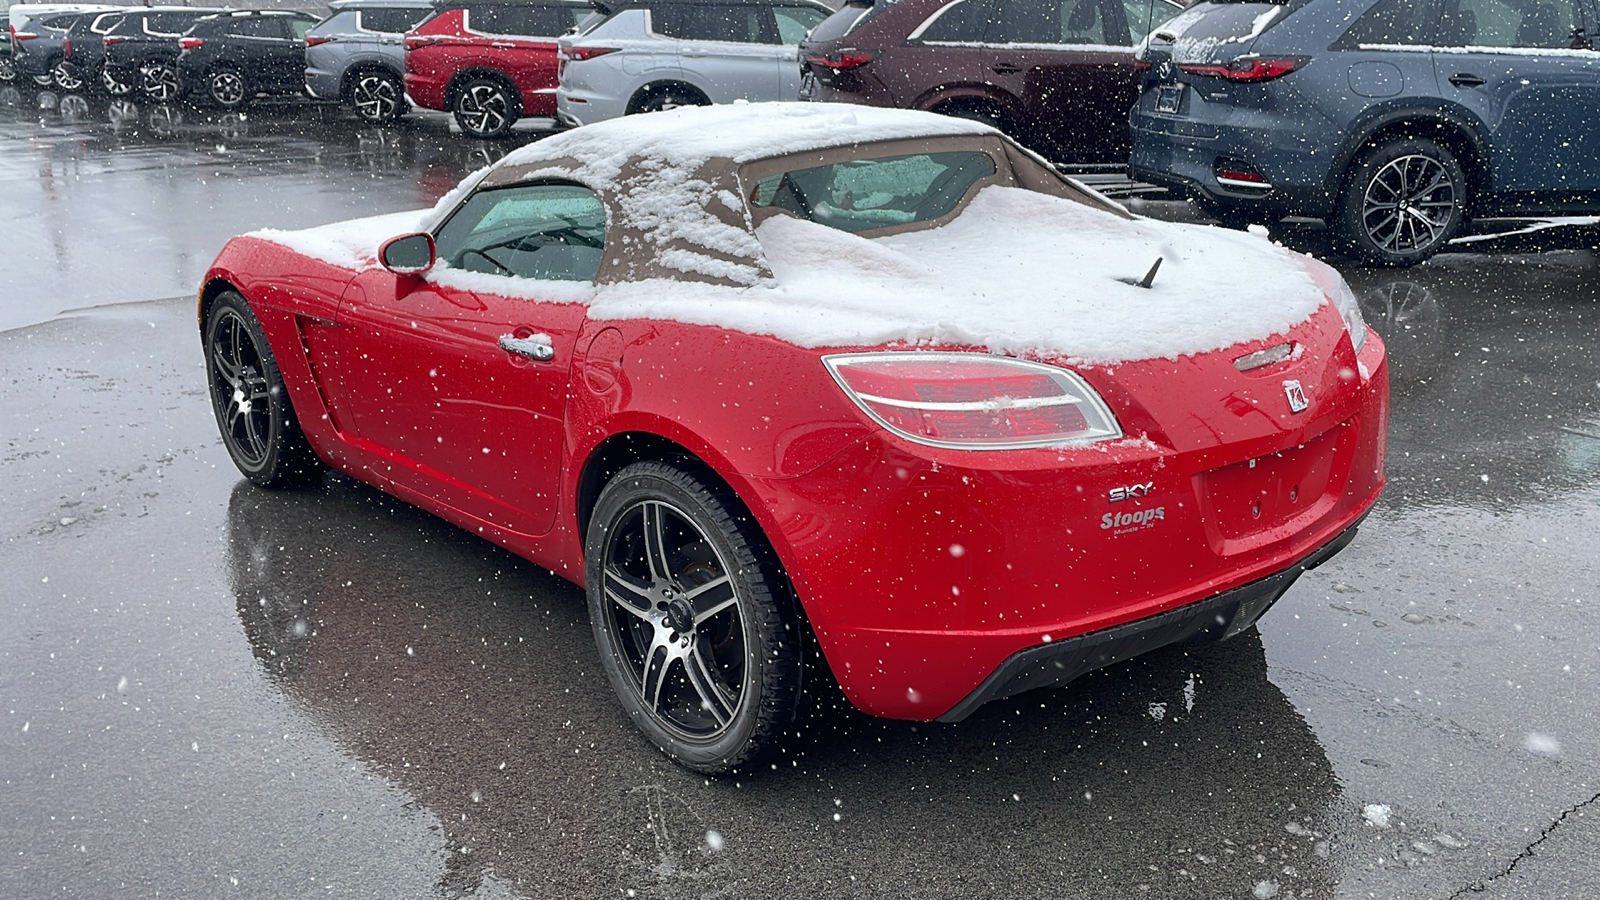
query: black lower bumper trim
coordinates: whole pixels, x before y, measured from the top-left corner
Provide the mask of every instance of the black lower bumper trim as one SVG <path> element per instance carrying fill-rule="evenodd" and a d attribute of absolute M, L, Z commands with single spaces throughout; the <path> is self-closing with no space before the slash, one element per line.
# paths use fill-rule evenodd
<path fill-rule="evenodd" d="M 1175 643 L 1202 643 L 1223 640 L 1249 628 L 1279 599 L 1303 572 L 1317 567 L 1343 549 L 1356 536 L 1359 521 L 1299 561 L 1271 575 L 1214 596 L 1136 621 L 1018 651 L 1006 659 L 970 694 L 937 719 L 945 723 L 964 720 L 984 704 L 1038 688 L 1062 686 L 1084 674 Z"/>

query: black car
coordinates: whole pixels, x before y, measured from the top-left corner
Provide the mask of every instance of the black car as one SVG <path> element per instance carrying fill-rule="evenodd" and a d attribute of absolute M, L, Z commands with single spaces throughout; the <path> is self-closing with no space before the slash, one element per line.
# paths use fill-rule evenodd
<path fill-rule="evenodd" d="M 121 84 L 136 86 L 152 99 L 163 102 L 176 99 L 181 90 L 175 65 L 179 50 L 178 39 L 200 19 L 220 13 L 220 8 L 153 7 L 145 9 L 133 8 L 101 39 L 106 53 L 104 70 L 108 79 Z"/>
<path fill-rule="evenodd" d="M 64 90 L 100 89 L 114 96 L 123 96 L 130 92 L 132 86 L 126 83 L 109 80 L 104 76 L 105 49 L 103 38 L 125 15 L 124 11 L 91 13 L 79 16 L 71 25 L 63 42 L 63 54 L 52 71 L 55 84 Z"/>
<path fill-rule="evenodd" d="M 70 27 L 85 14 L 78 12 L 65 12 L 41 16 L 28 23 L 25 39 L 21 35 L 13 37 L 13 59 L 17 78 L 28 79 L 41 86 L 55 85 L 67 91 L 81 90 L 82 80 L 69 75 L 65 83 L 56 80 L 54 72 L 63 59 L 63 45 Z"/>
<path fill-rule="evenodd" d="M 304 94 L 305 36 L 320 20 L 308 14 L 293 11 L 253 10 L 223 13 L 197 22 L 181 40 L 177 66 L 180 82 L 196 96 L 203 96 L 223 108 L 238 108 L 260 94 Z"/>

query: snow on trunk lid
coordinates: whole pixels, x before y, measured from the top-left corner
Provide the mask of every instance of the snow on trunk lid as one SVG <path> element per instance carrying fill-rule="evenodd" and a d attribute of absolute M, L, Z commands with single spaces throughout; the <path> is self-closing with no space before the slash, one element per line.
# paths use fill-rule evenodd
<path fill-rule="evenodd" d="M 1255 2 L 1214 2 L 1196 4 L 1158 28 L 1147 40 L 1147 46 L 1160 49 L 1163 43 L 1169 42 L 1172 61 L 1183 64 L 1225 63 L 1248 52 L 1256 39 L 1289 13 L 1287 3 Z"/>

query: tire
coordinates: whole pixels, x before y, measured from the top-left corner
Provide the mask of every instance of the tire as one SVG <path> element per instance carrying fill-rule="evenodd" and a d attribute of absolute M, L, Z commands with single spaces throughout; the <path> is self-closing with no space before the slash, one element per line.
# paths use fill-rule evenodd
<path fill-rule="evenodd" d="M 53 75 L 48 71 L 42 74 L 31 75 L 31 79 L 35 85 L 42 88 L 47 88 L 53 86 Z"/>
<path fill-rule="evenodd" d="M 129 83 L 118 80 L 108 69 L 103 69 L 100 76 L 100 87 L 110 97 L 125 97 L 131 93 L 134 86 Z"/>
<path fill-rule="evenodd" d="M 206 77 L 206 86 L 207 98 L 220 108 L 229 110 L 241 108 L 246 105 L 252 96 L 242 73 L 230 67 L 219 67 L 209 72 Z"/>
<path fill-rule="evenodd" d="M 633 112 L 638 113 L 658 112 L 688 106 L 711 106 L 710 100 L 697 90 L 689 87 L 677 85 L 665 85 L 651 89 L 634 107 Z"/>
<path fill-rule="evenodd" d="M 455 120 L 463 132 L 480 139 L 491 139 L 506 136 L 521 113 L 510 88 L 500 79 L 489 77 L 476 77 L 466 82 L 456 94 L 452 107 Z"/>
<path fill-rule="evenodd" d="M 1382 143 L 1363 154 L 1349 171 L 1334 222 L 1330 223 L 1343 248 L 1368 264 L 1391 267 L 1416 265 L 1442 250 L 1463 224 L 1468 198 L 1464 171 L 1450 150 L 1430 140 L 1407 138 Z"/>
<path fill-rule="evenodd" d="M 158 102 L 166 103 L 177 99 L 181 92 L 181 82 L 174 66 L 170 63 L 157 61 L 148 63 L 140 68 L 140 87 L 146 96 Z"/>
<path fill-rule="evenodd" d="M 987 125 L 1003 132 L 1007 131 L 1004 117 L 995 109 L 986 105 L 966 104 L 957 103 L 938 108 L 934 111 L 942 115 L 977 122 Z"/>
<path fill-rule="evenodd" d="M 377 125 L 389 125 L 407 110 L 403 86 L 399 77 L 388 71 L 372 69 L 356 73 L 351 82 L 347 98 L 348 102 L 358 117 L 366 123 Z"/>
<path fill-rule="evenodd" d="M 789 587 L 758 528 L 719 490 L 677 466 L 648 461 L 624 467 L 602 490 L 585 541 L 588 606 L 601 663 L 629 716 L 649 740 L 685 768 L 708 774 L 724 773 L 769 752 L 796 717 L 802 682 L 801 633 Z"/>
<path fill-rule="evenodd" d="M 64 91 L 69 92 L 76 92 L 82 90 L 85 86 L 85 80 L 75 64 L 65 59 L 55 60 L 50 70 L 54 85 Z"/>
<path fill-rule="evenodd" d="M 17 77 L 17 71 L 14 59 L 8 53 L 0 54 L 0 84 L 11 84 L 15 82 Z"/>
<path fill-rule="evenodd" d="M 1250 224 L 1257 224 L 1265 217 L 1254 215 L 1248 208 L 1242 208 L 1208 198 L 1195 197 L 1192 202 L 1197 209 L 1215 221 L 1220 227 L 1241 231 L 1246 230 Z"/>
<path fill-rule="evenodd" d="M 229 290 L 219 295 L 208 313 L 203 334 L 209 392 L 224 445 L 240 472 L 253 483 L 263 488 L 284 488 L 303 484 L 319 477 L 322 467 L 301 430 L 264 333 L 244 298 Z"/>

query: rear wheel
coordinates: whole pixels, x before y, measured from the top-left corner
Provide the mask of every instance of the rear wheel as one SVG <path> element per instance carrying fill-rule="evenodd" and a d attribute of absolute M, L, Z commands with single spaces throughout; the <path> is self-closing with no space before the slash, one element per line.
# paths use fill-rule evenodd
<path fill-rule="evenodd" d="M 703 106 L 710 105 L 710 100 L 697 90 L 688 86 L 676 85 L 664 85 L 652 89 L 634 105 L 634 112 L 642 113 L 663 111 L 686 106 Z"/>
<path fill-rule="evenodd" d="M 1007 130 L 1004 115 L 996 108 L 986 103 L 966 103 L 950 103 L 933 110 L 940 114 L 982 123 L 1002 131 Z"/>
<path fill-rule="evenodd" d="M 391 123 L 405 112 L 403 87 L 399 78 L 389 71 L 369 70 L 358 73 L 352 81 L 349 92 L 349 101 L 357 116 L 367 123 L 381 125 Z"/>
<path fill-rule="evenodd" d="M 14 82 L 17 76 L 17 72 L 14 60 L 8 53 L 4 54 L 0 54 L 0 84 L 9 84 Z"/>
<path fill-rule="evenodd" d="M 177 98 L 182 87 L 175 67 L 168 62 L 154 61 L 145 64 L 140 70 L 140 87 L 147 96 L 159 102 L 168 102 Z"/>
<path fill-rule="evenodd" d="M 470 80 L 459 91 L 452 106 L 456 122 L 463 132 L 480 139 L 499 138 L 509 133 L 520 112 L 509 88 L 497 78 L 478 77 Z"/>
<path fill-rule="evenodd" d="M 585 546 L 588 605 L 603 668 L 631 718 L 650 740 L 682 765 L 699 772 L 720 774 L 750 761 L 772 747 L 795 718 L 802 680 L 800 630 L 788 587 L 758 527 L 717 488 L 677 466 L 647 461 L 624 468 L 604 487 L 590 522 Z"/>
<path fill-rule="evenodd" d="M 250 98 L 244 77 L 239 71 L 226 67 L 214 69 L 207 76 L 207 93 L 212 102 L 223 109 L 236 109 L 243 106 Z"/>
<path fill-rule="evenodd" d="M 1408 266 L 1424 261 L 1445 247 L 1464 221 L 1467 198 L 1465 173 L 1451 151 L 1432 140 L 1407 138 L 1383 142 L 1366 152 L 1351 169 L 1333 224 L 1337 237 L 1350 252 L 1369 264 L 1384 266 Z"/>
<path fill-rule="evenodd" d="M 224 445 L 240 472 L 259 487 L 280 488 L 303 484 L 319 475 L 322 467 L 301 430 L 267 340 L 247 302 L 238 294 L 228 290 L 217 297 L 207 316 L 204 334 L 207 373 L 213 408 Z"/>
<path fill-rule="evenodd" d="M 76 65 L 69 60 L 62 59 L 55 62 L 51 70 L 52 79 L 56 87 L 68 92 L 75 92 L 83 89 L 85 82 Z"/>

